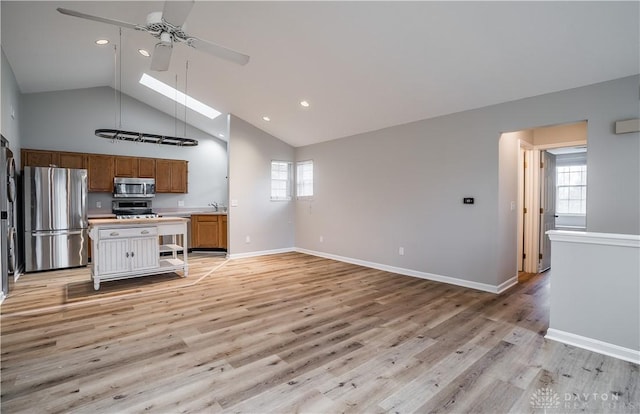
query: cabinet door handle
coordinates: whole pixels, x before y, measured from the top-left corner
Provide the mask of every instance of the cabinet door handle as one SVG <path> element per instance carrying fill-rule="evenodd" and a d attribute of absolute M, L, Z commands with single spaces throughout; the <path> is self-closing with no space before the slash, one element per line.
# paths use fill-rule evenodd
<path fill-rule="evenodd" d="M 131 256 L 133 259 L 134 255 L 134 252 L 131 252 Z"/>
<path fill-rule="evenodd" d="M 129 252 L 126 252 L 126 256 L 128 259 L 129 255 Z"/>
<path fill-rule="evenodd" d="M 143 230 L 142 232 L 141 230 L 141 234 L 149 234 L 149 231 L 147 230 Z"/>
<path fill-rule="evenodd" d="M 110 236 L 117 236 L 120 234 L 117 232 L 112 232 L 111 231 Z"/>

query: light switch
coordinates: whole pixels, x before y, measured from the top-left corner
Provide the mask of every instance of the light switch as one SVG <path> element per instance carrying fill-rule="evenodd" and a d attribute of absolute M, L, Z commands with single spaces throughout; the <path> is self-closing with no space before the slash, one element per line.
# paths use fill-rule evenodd
<path fill-rule="evenodd" d="M 234 199 L 232 199 L 230 205 L 231 203 L 231 207 L 237 207 L 238 205 L 238 200 Z"/>

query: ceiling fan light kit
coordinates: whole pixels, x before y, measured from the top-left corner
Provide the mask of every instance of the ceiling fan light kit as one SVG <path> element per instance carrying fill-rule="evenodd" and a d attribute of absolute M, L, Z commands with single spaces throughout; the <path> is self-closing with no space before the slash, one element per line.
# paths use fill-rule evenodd
<path fill-rule="evenodd" d="M 153 12 L 148 14 L 146 25 L 140 25 L 102 17 L 90 15 L 80 12 L 63 8 L 56 8 L 62 14 L 113 25 L 125 28 L 147 32 L 161 41 L 156 45 L 152 58 L 151 69 L 158 71 L 166 71 L 169 67 L 173 43 L 183 43 L 190 47 L 223 59 L 242 65 L 248 64 L 249 56 L 216 44 L 191 36 L 184 32 L 184 24 L 194 4 L 193 0 L 189 1 L 166 1 L 162 12 Z"/>

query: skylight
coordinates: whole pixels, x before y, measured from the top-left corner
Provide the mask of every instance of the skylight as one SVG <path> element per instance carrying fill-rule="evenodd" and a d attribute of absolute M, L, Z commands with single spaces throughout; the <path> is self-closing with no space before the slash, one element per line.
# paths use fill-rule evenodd
<path fill-rule="evenodd" d="M 193 98 L 158 80 L 144 73 L 140 79 L 139 83 L 175 101 L 180 104 L 185 106 L 209 118 L 213 119 L 220 115 L 221 113 L 213 108 Z"/>

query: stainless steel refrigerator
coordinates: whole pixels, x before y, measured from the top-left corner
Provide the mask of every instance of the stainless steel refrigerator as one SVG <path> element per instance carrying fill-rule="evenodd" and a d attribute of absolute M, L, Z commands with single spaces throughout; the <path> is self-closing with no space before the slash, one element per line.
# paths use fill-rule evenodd
<path fill-rule="evenodd" d="M 23 175 L 24 183 L 24 206 L 25 236 L 24 240 L 25 262 L 25 272 L 30 272 L 82 266 L 87 265 L 88 232 L 87 205 L 87 169 L 71 169 L 48 167 L 25 167 Z"/>

